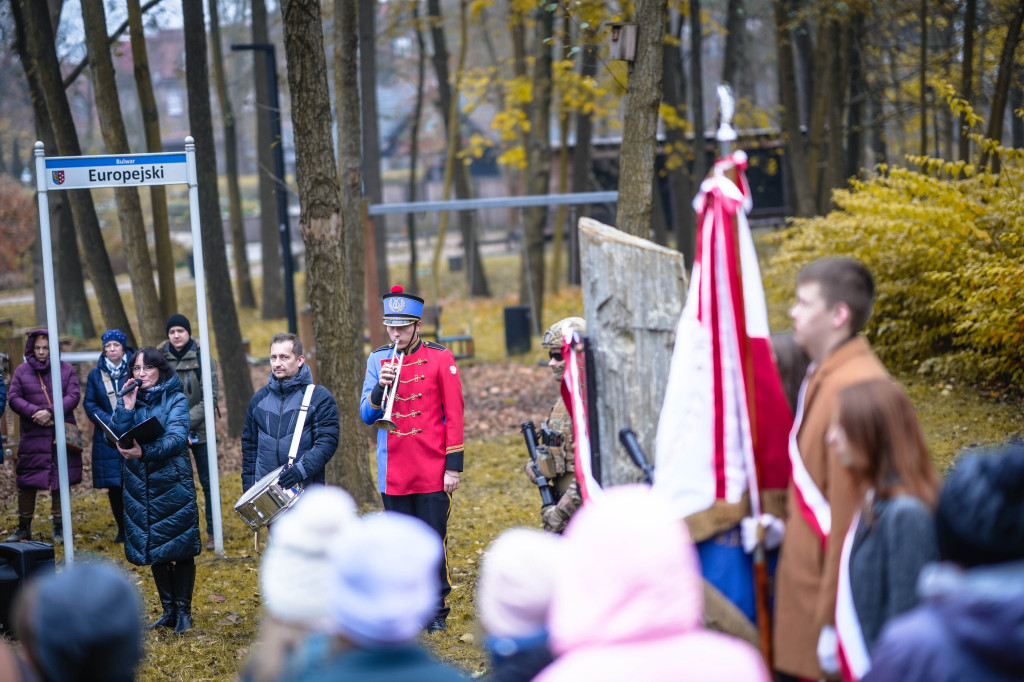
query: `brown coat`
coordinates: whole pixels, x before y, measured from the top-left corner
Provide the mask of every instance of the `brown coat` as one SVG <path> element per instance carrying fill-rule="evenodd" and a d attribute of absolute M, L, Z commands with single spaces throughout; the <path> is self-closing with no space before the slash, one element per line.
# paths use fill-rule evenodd
<path fill-rule="evenodd" d="M 804 399 L 804 414 L 798 435 L 798 446 L 807 471 L 830 504 L 832 522 L 831 533 L 823 552 L 820 540 L 798 510 L 792 482 L 787 492 L 787 527 L 777 570 L 774 633 L 774 669 L 802 678 L 819 679 L 826 677 L 820 669 L 816 652 L 818 637 L 823 626 L 833 624 L 839 561 L 843 541 L 857 504 L 857 497 L 853 479 L 826 445 L 826 437 L 839 391 L 848 386 L 867 380 L 887 376 L 886 370 L 873 353 L 865 337 L 857 336 L 841 345 L 827 357 L 808 379 Z"/>

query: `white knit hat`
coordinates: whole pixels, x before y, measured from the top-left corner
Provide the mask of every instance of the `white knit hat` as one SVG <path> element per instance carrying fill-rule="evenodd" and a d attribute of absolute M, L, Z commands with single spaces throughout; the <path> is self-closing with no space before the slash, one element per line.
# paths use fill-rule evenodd
<path fill-rule="evenodd" d="M 561 550 L 561 536 L 527 528 L 513 528 L 502 533 L 490 546 L 482 561 L 477 598 L 480 620 L 485 631 L 491 636 L 515 638 L 533 635 L 545 628 L 548 610 L 553 592 L 554 578 L 560 566 L 558 555 Z"/>
<path fill-rule="evenodd" d="M 335 546 L 332 630 L 361 646 L 370 648 L 404 643 L 412 640 L 433 616 L 438 604 L 439 588 L 438 567 L 443 554 L 441 540 L 435 531 L 415 517 L 398 513 L 377 513 L 363 517 Z"/>
<path fill-rule="evenodd" d="M 271 615 L 286 621 L 306 624 L 318 630 L 326 625 L 330 602 L 326 596 L 333 585 L 333 570 L 331 566 L 331 549 L 358 519 L 355 503 L 349 494 L 340 488 L 317 485 L 306 489 L 294 506 L 272 524 L 270 540 L 262 562 L 260 580 L 264 606 Z"/>

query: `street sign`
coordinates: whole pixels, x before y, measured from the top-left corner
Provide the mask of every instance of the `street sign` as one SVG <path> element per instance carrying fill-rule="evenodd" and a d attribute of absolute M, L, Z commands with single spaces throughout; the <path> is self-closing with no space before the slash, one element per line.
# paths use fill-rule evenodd
<path fill-rule="evenodd" d="M 172 153 L 70 157 L 46 157 L 45 187 L 49 190 L 129 186 L 188 184 L 186 153 Z"/>

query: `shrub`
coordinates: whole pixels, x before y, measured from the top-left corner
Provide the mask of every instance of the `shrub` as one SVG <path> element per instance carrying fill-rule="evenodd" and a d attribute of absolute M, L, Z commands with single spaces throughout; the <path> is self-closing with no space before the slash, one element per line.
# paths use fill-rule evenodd
<path fill-rule="evenodd" d="M 33 193 L 11 177 L 0 175 L 0 288 L 7 288 L 24 286 L 28 283 L 31 271 L 31 249 L 36 236 L 37 212 Z"/>
<path fill-rule="evenodd" d="M 873 270 L 879 288 L 873 317 L 867 330 L 879 355 L 893 369 L 938 372 L 941 376 L 976 381 L 1024 384 L 1024 308 L 1020 304 L 1019 291 L 1024 278 L 1024 173 L 1018 153 L 998 148 L 1002 162 L 999 173 L 927 158 L 911 158 L 921 170 L 882 167 L 875 176 L 833 193 L 837 209 L 823 217 L 794 221 L 791 227 L 768 239 L 777 249 L 768 261 L 765 278 L 771 296 L 791 296 L 794 271 L 808 262 L 824 256 L 847 255 L 860 259 Z"/>

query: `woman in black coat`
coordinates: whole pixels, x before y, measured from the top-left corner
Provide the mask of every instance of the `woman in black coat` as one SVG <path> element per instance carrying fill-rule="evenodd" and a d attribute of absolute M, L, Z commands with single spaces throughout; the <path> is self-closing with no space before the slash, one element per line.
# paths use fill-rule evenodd
<path fill-rule="evenodd" d="M 122 434 L 151 417 L 157 417 L 164 429 L 164 434 L 153 442 L 139 445 L 136 441 L 131 449 L 117 448 L 126 460 L 123 476 L 123 490 L 125 517 L 125 552 L 127 560 L 136 565 L 151 565 L 164 613 L 151 627 L 173 627 L 176 633 L 183 633 L 192 627 L 191 607 L 195 576 L 194 557 L 200 553 L 199 517 L 188 440 L 190 426 L 187 399 L 182 390 L 181 382 L 160 351 L 152 347 L 145 347 L 136 352 L 130 363 L 134 387 L 119 399 L 110 425 L 116 433 Z"/>

